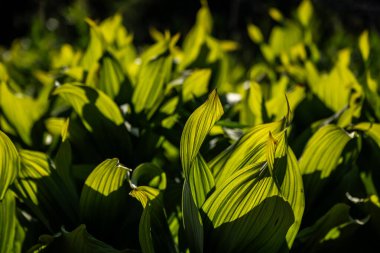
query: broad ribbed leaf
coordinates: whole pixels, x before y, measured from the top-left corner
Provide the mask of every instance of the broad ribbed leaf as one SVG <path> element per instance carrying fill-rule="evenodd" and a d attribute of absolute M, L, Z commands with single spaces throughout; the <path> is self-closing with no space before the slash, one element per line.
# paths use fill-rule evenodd
<path fill-rule="evenodd" d="M 266 147 L 269 131 L 275 136 L 282 131 L 285 125 L 285 121 L 281 120 L 276 122 L 255 126 L 246 133 L 234 144 L 229 148 L 222 152 L 210 162 L 209 166 L 215 178 L 215 183 L 217 188 L 235 172 L 250 164 L 262 162 L 266 160 Z"/>
<path fill-rule="evenodd" d="M 300 252 L 319 252 L 324 249 L 324 243 L 333 240 L 342 239 L 341 236 L 346 236 L 351 234 L 347 234 L 348 230 L 355 230 L 361 226 L 353 220 L 350 216 L 350 208 L 347 204 L 339 203 L 333 206 L 326 214 L 321 217 L 311 226 L 307 227 L 300 231 L 297 240 L 300 248 L 299 249 Z"/>
<path fill-rule="evenodd" d="M 9 190 L 5 195 L 5 197 L 0 202 L 0 253 L 7 253 L 12 252 L 16 253 L 21 252 L 21 248 L 22 242 L 24 238 L 22 236 L 18 238 L 19 229 L 22 229 L 18 223 L 16 215 L 16 203 L 15 194 Z"/>
<path fill-rule="evenodd" d="M 144 208 L 140 221 L 139 228 L 139 239 L 142 250 L 143 253 L 166 252 L 175 252 L 174 247 L 173 241 L 171 236 L 163 206 L 162 197 L 157 189 L 147 186 L 139 186 L 132 190 L 130 194 L 134 197 L 140 201 Z"/>
<path fill-rule="evenodd" d="M 294 221 L 294 216 L 291 207 L 287 201 L 283 199 L 274 179 L 266 169 L 267 163 L 263 162 L 254 164 L 250 164 L 239 170 L 234 172 L 224 183 L 217 187 L 214 193 L 207 199 L 202 208 L 213 226 L 211 230 L 205 247 L 216 252 L 276 252 L 285 241 L 286 233 Z"/>
<path fill-rule="evenodd" d="M 126 183 L 126 175 L 129 173 L 126 168 L 119 166 L 119 160 L 115 158 L 111 159 L 107 159 L 97 166 L 91 173 L 86 180 L 80 198 L 80 214 L 81 216 L 88 226 L 96 224 L 96 228 L 100 231 L 105 231 L 112 230 L 116 224 L 120 224 L 120 219 L 125 211 L 126 205 L 126 201 L 128 197 L 128 191 Z"/>
<path fill-rule="evenodd" d="M 259 84 L 255 82 L 250 82 L 249 89 L 245 93 L 243 100 L 243 104 L 240 115 L 240 120 L 242 124 L 246 124 L 250 126 L 254 126 L 263 123 L 263 115 L 267 114 L 265 113 L 266 108 L 263 102 L 263 97 L 261 88 Z"/>
<path fill-rule="evenodd" d="M 101 65 L 99 75 L 99 89 L 101 90 L 110 97 L 114 98 L 119 95 L 122 84 L 125 78 L 121 67 L 119 62 L 110 54 L 105 54 L 100 61 Z"/>
<path fill-rule="evenodd" d="M 188 181 L 193 198 L 196 206 L 200 208 L 215 185 L 214 179 L 212 174 L 207 164 L 199 153 L 194 160 L 191 168 L 189 176 Z"/>
<path fill-rule="evenodd" d="M 93 137 L 96 141 L 98 149 L 102 151 L 103 154 L 124 156 L 129 153 L 131 146 L 129 133 L 124 125 L 124 119 L 117 105 L 105 94 L 101 91 L 87 86 L 73 83 L 68 83 L 56 88 L 53 94 L 61 97 L 72 106 L 75 111 L 80 117 L 87 130 L 93 133 Z"/>
<path fill-rule="evenodd" d="M 128 250 L 124 251 L 120 251 L 115 249 L 109 245 L 95 238 L 90 234 L 86 231 L 86 226 L 82 224 L 74 230 L 70 232 L 62 231 L 62 233 L 59 237 L 53 236 L 46 236 L 52 241 L 48 243 L 47 247 L 43 247 L 46 245 L 40 245 L 40 249 L 37 248 L 34 252 L 59 253 L 65 253 L 69 252 L 76 253 L 120 253 L 124 252 L 125 253 L 129 252 Z"/>
<path fill-rule="evenodd" d="M 94 66 L 98 64 L 98 61 L 102 55 L 104 50 L 105 44 L 104 38 L 103 37 L 99 28 L 95 23 L 95 22 L 90 19 L 86 20 L 90 27 L 90 38 L 89 43 L 85 52 L 81 60 L 81 65 L 84 69 L 89 70 L 91 70 Z"/>
<path fill-rule="evenodd" d="M 221 104 L 218 95 L 215 89 L 209 96 L 206 102 L 196 109 L 189 118 L 186 123 L 181 137 L 180 152 L 182 167 L 186 178 L 188 179 L 190 174 L 190 170 L 192 166 L 193 161 L 198 154 L 200 148 L 204 140 L 216 121 L 220 118 L 223 113 L 223 108 Z"/>
<path fill-rule="evenodd" d="M 132 101 L 135 107 L 135 112 L 140 112 L 144 110 L 148 110 L 154 107 L 164 93 L 164 85 L 169 81 L 171 73 L 172 63 L 172 56 L 159 56 L 158 58 L 150 60 L 142 64 L 137 77 L 137 83 L 132 97 Z"/>
<path fill-rule="evenodd" d="M 368 30 L 366 30 L 360 35 L 359 40 L 359 47 L 363 60 L 366 62 L 368 59 L 370 51 L 370 47 L 368 35 L 369 35 Z"/>
<path fill-rule="evenodd" d="M 314 84 L 310 84 L 312 90 L 325 105 L 330 109 L 335 112 L 337 112 L 343 109 L 348 105 L 349 101 L 349 97 L 353 84 L 358 83 L 355 77 L 348 67 L 349 63 L 350 51 L 346 50 L 340 51 L 340 53 L 336 64 L 329 74 L 321 76 L 318 81 Z"/>
<path fill-rule="evenodd" d="M 152 187 L 161 190 L 165 190 L 166 188 L 167 183 L 166 179 L 166 175 L 163 170 L 152 163 L 144 163 L 142 164 L 141 164 L 133 170 L 133 174 L 132 175 L 131 180 L 134 185 L 144 185 Z"/>
<path fill-rule="evenodd" d="M 191 252 L 198 253 L 203 253 L 204 245 L 204 233 L 202 221 L 199 210 L 196 205 L 193 197 L 193 193 L 191 192 L 190 187 L 186 179 L 183 186 L 182 199 L 182 204 L 183 220 L 185 233 Z"/>
<path fill-rule="evenodd" d="M 211 75 L 211 70 L 209 69 L 200 69 L 198 70 L 194 70 L 186 79 L 183 84 L 182 93 L 183 101 L 186 102 L 193 99 L 194 97 L 198 97 L 203 95 L 207 93 L 208 89 L 208 86 Z"/>
<path fill-rule="evenodd" d="M 34 99 L 30 97 L 23 94 L 14 94 L 8 87 L 7 83 L 0 83 L 0 106 L 6 118 L 11 125 L 17 132 L 23 141 L 28 145 L 32 145 L 33 138 L 32 133 L 32 129 L 35 123 L 41 118 L 48 108 L 48 101 L 45 92 L 41 95 L 39 99 Z"/>
<path fill-rule="evenodd" d="M 74 194 L 67 189 L 64 183 L 57 173 L 52 162 L 46 154 L 36 151 L 20 150 L 20 156 L 21 166 L 17 180 L 15 182 L 15 189 L 17 194 L 28 206 L 46 227 L 50 229 L 56 229 L 66 222 L 70 222 L 74 225 L 78 220 L 78 203 Z"/>
<path fill-rule="evenodd" d="M 379 147 L 380 147 L 380 124 L 376 123 L 363 122 L 354 126 L 354 129 L 362 131 L 376 142 Z"/>
<path fill-rule="evenodd" d="M 18 173 L 20 164 L 19 163 L 19 158 L 18 153 L 14 145 L 10 139 L 0 130 L 0 201 L 3 199 L 9 186 L 13 183 Z"/>
<path fill-rule="evenodd" d="M 323 186 L 323 182 L 325 178 L 328 178 L 338 165 L 342 152 L 346 145 L 352 138 L 348 133 L 338 126 L 332 125 L 326 125 L 319 129 L 309 140 L 299 160 L 300 167 L 304 182 L 305 191 L 307 194 L 308 205 L 311 205 Z"/>
<path fill-rule="evenodd" d="M 116 125 L 121 125 L 124 121 L 121 113 L 116 104 L 112 100 L 112 99 L 103 93 L 103 92 L 93 88 L 76 83 L 67 83 L 55 89 L 53 93 L 54 95 L 58 95 L 66 101 L 71 104 L 74 109 L 79 115 L 82 119 L 86 127 L 90 131 L 92 131 L 92 127 L 88 119 L 87 113 L 96 114 L 97 117 L 101 118 L 103 117 L 112 122 Z"/>

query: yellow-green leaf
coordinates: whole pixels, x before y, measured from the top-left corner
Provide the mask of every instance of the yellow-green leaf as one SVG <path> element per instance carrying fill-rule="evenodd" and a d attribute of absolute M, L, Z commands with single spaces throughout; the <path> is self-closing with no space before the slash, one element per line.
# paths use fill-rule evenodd
<path fill-rule="evenodd" d="M 313 7 L 310 0 L 303 0 L 299 6 L 297 10 L 297 12 L 298 18 L 303 26 L 308 26 L 313 13 Z"/>
<path fill-rule="evenodd" d="M 363 60 L 366 62 L 368 59 L 370 51 L 370 47 L 368 35 L 369 35 L 368 30 L 366 30 L 360 35 L 359 40 L 359 47 Z"/>
<path fill-rule="evenodd" d="M 180 154 L 182 166 L 184 173 L 186 178 L 189 178 L 191 168 L 194 160 L 198 154 L 200 148 L 204 140 L 211 129 L 217 120 L 222 116 L 223 112 L 223 108 L 220 101 L 215 89 L 213 92 L 211 92 L 206 102 L 194 111 L 189 118 L 186 123 L 184 129 L 182 133 L 180 147 Z"/>
<path fill-rule="evenodd" d="M 96 224 L 96 228 L 100 231 L 106 231 L 109 229 L 113 230 L 116 225 L 120 226 L 120 219 L 123 217 L 126 206 L 126 202 L 128 195 L 128 190 L 126 180 L 126 178 L 129 172 L 126 168 L 119 166 L 119 160 L 115 158 L 104 161 L 93 170 L 86 180 L 80 196 L 80 215 L 88 226 Z"/>
<path fill-rule="evenodd" d="M 247 28 L 249 37 L 250 37 L 252 41 L 259 44 L 260 43 L 263 41 L 263 36 L 261 32 L 260 28 L 255 25 L 251 23 L 247 25 Z"/>
<path fill-rule="evenodd" d="M 48 108 L 48 103 L 47 96 L 45 96 L 46 92 L 42 93 L 38 99 L 33 99 L 33 98 L 20 93 L 15 94 L 9 89 L 7 84 L 3 82 L 4 83 L 0 83 L 0 105 L 4 114 L 6 118 L 13 128 L 15 128 L 17 132 L 21 138 L 26 144 L 31 145 L 33 141 L 32 130 L 34 125 L 44 114 Z"/>
<path fill-rule="evenodd" d="M 100 65 L 101 63 L 99 74 L 99 80 L 98 85 L 99 89 L 103 91 L 106 94 L 113 99 L 118 96 L 121 90 L 121 87 L 125 77 L 124 76 L 122 68 L 119 62 L 112 55 L 108 53 L 103 56 L 100 60 Z"/>
<path fill-rule="evenodd" d="M 375 123 L 363 122 L 356 125 L 355 125 L 353 129 L 362 131 L 376 142 L 379 147 L 380 147 L 380 125 L 379 123 Z"/>
<path fill-rule="evenodd" d="M 20 162 L 19 161 L 19 156 L 15 146 L 14 145 L 7 135 L 0 131 L 0 202 L 4 198 L 9 186 L 13 183 L 19 171 Z"/>
<path fill-rule="evenodd" d="M 201 96 L 207 93 L 208 89 L 208 86 L 211 75 L 211 70 L 209 69 L 197 69 L 199 70 L 194 70 L 186 79 L 183 84 L 182 93 L 183 101 L 186 102 L 193 99 L 193 98 Z"/>

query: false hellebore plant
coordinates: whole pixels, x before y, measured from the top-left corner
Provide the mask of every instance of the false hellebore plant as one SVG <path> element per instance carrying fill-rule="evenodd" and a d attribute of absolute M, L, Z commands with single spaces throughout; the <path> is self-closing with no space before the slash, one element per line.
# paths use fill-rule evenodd
<path fill-rule="evenodd" d="M 238 141 L 219 154 L 210 161 L 205 161 L 200 152 L 202 144 L 214 125 L 220 118 L 224 112 L 216 91 L 214 90 L 203 105 L 196 109 L 187 121 L 181 137 L 180 152 L 182 166 L 185 179 L 183 187 L 182 204 L 185 231 L 191 252 L 275 252 L 281 249 L 290 249 L 299 228 L 304 209 L 304 197 L 301 173 L 296 158 L 291 149 L 287 144 L 287 132 L 289 125 L 289 114 L 280 121 L 256 126 L 247 131 Z"/>

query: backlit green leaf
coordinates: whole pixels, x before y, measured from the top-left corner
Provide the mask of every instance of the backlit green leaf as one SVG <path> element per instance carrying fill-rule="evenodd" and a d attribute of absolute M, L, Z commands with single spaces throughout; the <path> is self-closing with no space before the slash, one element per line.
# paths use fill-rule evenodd
<path fill-rule="evenodd" d="M 222 116 L 223 112 L 223 108 L 220 101 L 215 89 L 213 92 L 211 92 L 206 102 L 196 109 L 189 118 L 186 123 L 181 137 L 180 152 L 182 167 L 186 178 L 189 178 L 191 168 L 194 161 L 204 140 L 211 129 L 217 120 Z"/>
<path fill-rule="evenodd" d="M 323 186 L 323 180 L 328 177 L 334 171 L 338 164 L 343 150 L 347 144 L 353 137 L 340 127 L 333 125 L 327 125 L 320 128 L 309 140 L 299 160 L 300 167 L 304 182 L 305 191 L 308 198 L 308 204 L 311 205 L 319 193 Z"/>
<path fill-rule="evenodd" d="M 380 147 L 380 124 L 376 123 L 363 122 L 354 126 L 354 129 L 362 131 L 376 142 L 379 147 Z"/>
<path fill-rule="evenodd" d="M 17 194 L 28 206 L 46 227 L 50 229 L 56 229 L 66 222 L 70 222 L 74 224 L 78 221 L 78 203 L 75 195 L 66 188 L 64 183 L 57 173 L 53 163 L 46 154 L 37 151 L 21 150 L 20 155 L 21 165 L 18 178 L 15 182 L 15 190 Z"/>
<path fill-rule="evenodd" d="M 17 151 L 14 145 L 10 139 L 0 130 L 0 201 L 3 199 L 7 191 L 8 187 L 12 184 L 16 177 L 19 171 L 20 162 L 19 161 L 19 156 Z"/>
<path fill-rule="evenodd" d="M 20 247 L 22 244 L 23 239 L 23 235 L 19 239 L 17 234 L 19 229 L 21 229 L 16 216 L 16 201 L 15 194 L 9 190 L 4 197 L 0 202 L 0 253 L 6 253 L 13 252 L 17 253 L 22 251 Z"/>
<path fill-rule="evenodd" d="M 368 35 L 369 35 L 367 30 L 360 35 L 359 40 L 359 48 L 364 61 L 367 61 L 369 56 L 370 51 L 370 47 Z"/>
<path fill-rule="evenodd" d="M 48 108 L 47 90 L 40 94 L 40 97 L 37 99 L 33 99 L 33 98 L 20 93 L 14 94 L 9 88 L 7 84 L 3 82 L 4 83 L 0 83 L 0 105 L 5 116 L 8 121 L 17 132 L 24 142 L 29 145 L 32 145 L 33 140 L 32 137 L 32 129 L 34 125 L 44 114 Z"/>
<path fill-rule="evenodd" d="M 263 40 L 263 36 L 260 29 L 256 26 L 253 24 L 248 24 L 247 28 L 248 34 L 252 41 L 256 43 L 261 43 Z"/>
<path fill-rule="evenodd" d="M 117 224 L 121 225 L 119 220 L 123 215 L 126 207 L 126 202 L 128 195 L 128 191 L 126 178 L 129 173 L 127 169 L 119 165 L 119 160 L 115 158 L 111 159 L 107 159 L 97 166 L 91 173 L 86 180 L 80 196 L 80 215 L 88 226 L 96 224 L 96 228 L 101 231 L 107 231 L 114 228 Z"/>
<path fill-rule="evenodd" d="M 194 98 L 194 97 L 198 97 L 203 95 L 207 93 L 208 89 L 208 86 L 211 75 L 211 70 L 209 69 L 200 69 L 198 70 L 194 70 L 186 79 L 183 84 L 182 93 L 183 101 L 186 102 Z"/>

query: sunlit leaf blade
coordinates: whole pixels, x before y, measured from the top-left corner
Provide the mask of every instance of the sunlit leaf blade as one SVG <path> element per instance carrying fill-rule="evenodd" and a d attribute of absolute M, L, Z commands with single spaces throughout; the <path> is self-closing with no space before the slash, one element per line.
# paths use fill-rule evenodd
<path fill-rule="evenodd" d="M 74 230 L 70 232 L 62 231 L 61 235 L 57 237 L 48 236 L 52 241 L 47 244 L 47 246 L 43 245 L 43 244 L 33 252 L 60 253 L 72 252 L 75 253 L 91 253 L 95 252 L 100 253 L 114 253 L 131 252 L 127 250 L 123 251 L 117 250 L 112 247 L 104 242 L 97 239 L 87 232 L 86 226 L 82 224 Z"/>
<path fill-rule="evenodd" d="M 214 179 L 212 174 L 202 156 L 198 154 L 193 163 L 190 172 L 189 176 L 188 181 L 193 198 L 197 207 L 200 208 L 215 185 Z"/>
<path fill-rule="evenodd" d="M 380 124 L 376 123 L 363 122 L 354 126 L 354 129 L 362 131 L 376 142 L 379 147 L 380 147 Z"/>
<path fill-rule="evenodd" d="M 101 65 L 99 75 L 99 89 L 101 90 L 110 97 L 114 98 L 118 96 L 121 90 L 121 86 L 124 80 L 123 72 L 120 64 L 112 55 L 108 53 L 103 56 L 100 61 Z"/>
<path fill-rule="evenodd" d="M 249 82 L 249 89 L 247 90 L 243 99 L 243 104 L 240 115 L 240 119 L 241 123 L 253 126 L 263 123 L 263 116 L 266 115 L 266 108 L 264 102 L 262 91 L 260 85 L 256 82 Z"/>
<path fill-rule="evenodd" d="M 307 205 L 311 205 L 323 186 L 323 180 L 331 174 L 337 166 L 343 150 L 347 144 L 352 138 L 348 133 L 339 127 L 334 125 L 327 125 L 320 128 L 309 140 L 299 160 L 300 169 L 303 176 L 305 190 L 307 198 Z"/>
<path fill-rule="evenodd" d="M 14 145 L 7 135 L 0 131 L 0 201 L 3 199 L 7 191 L 8 187 L 12 184 L 16 177 L 19 171 L 19 166 L 20 166 L 18 153 Z"/>
<path fill-rule="evenodd" d="M 317 220 L 311 227 L 307 227 L 300 231 L 297 240 L 300 247 L 300 252 L 318 252 L 318 249 L 323 249 L 323 244 L 338 239 L 342 239 L 341 236 L 347 235 L 348 230 L 354 230 L 360 227 L 350 216 L 350 207 L 346 204 L 341 203 L 337 203 L 324 215 Z"/>
<path fill-rule="evenodd" d="M 297 12 L 298 18 L 303 26 L 308 26 L 313 13 L 313 7 L 310 1 L 311 0 L 303 0 L 299 6 L 297 10 Z"/>
<path fill-rule="evenodd" d="M 129 153 L 131 146 L 129 133 L 124 125 L 124 120 L 120 110 L 111 98 L 109 97 L 101 91 L 87 86 L 73 83 L 68 83 L 56 88 L 53 93 L 54 95 L 58 95 L 71 105 L 75 111 L 80 117 L 87 130 L 93 133 L 93 136 L 97 142 L 97 147 L 105 153 L 110 155 L 117 154 L 121 156 Z"/>
<path fill-rule="evenodd" d="M 273 175 L 274 165 L 275 157 L 275 153 L 277 146 L 277 140 L 273 137 L 271 132 L 269 132 L 269 134 L 266 146 L 266 157 L 267 165 L 269 169 L 270 174 Z"/>
<path fill-rule="evenodd" d="M 34 99 L 30 97 L 23 94 L 15 94 L 11 91 L 6 83 L 0 83 L 0 105 L 4 114 L 4 115 L 13 128 L 15 129 L 23 141 L 28 145 L 32 145 L 33 139 L 32 133 L 32 129 L 35 123 L 41 118 L 48 108 L 48 101 L 46 96 L 43 96 L 39 99 Z"/>
<path fill-rule="evenodd" d="M 105 45 L 104 39 L 99 28 L 95 23 L 95 22 L 90 19 L 86 20 L 90 27 L 90 38 L 89 43 L 85 52 L 81 60 L 81 65 L 84 69 L 89 70 L 91 70 L 94 66 L 94 65 L 98 64 L 98 61 L 103 53 Z"/>
<path fill-rule="evenodd" d="M 103 92 L 87 86 L 82 85 L 78 83 L 68 83 L 63 85 L 56 88 L 53 93 L 54 95 L 58 95 L 66 101 L 71 104 L 74 109 L 79 115 L 83 120 L 87 128 L 91 131 L 92 127 L 89 123 L 86 113 L 96 113 L 99 118 L 103 117 L 117 125 L 123 124 L 124 121 L 121 113 L 117 106 L 112 100 L 112 99 L 103 93 Z"/>
<path fill-rule="evenodd" d="M 208 85 L 211 75 L 211 70 L 209 69 L 200 69 L 198 70 L 194 70 L 186 79 L 183 84 L 182 93 L 183 101 L 186 102 L 194 98 L 194 97 L 198 97 L 203 95 L 207 93 L 208 89 Z"/>
<path fill-rule="evenodd" d="M 175 252 L 171 236 L 168 225 L 166 221 L 166 215 L 163 208 L 162 197 L 157 189 L 147 186 L 139 186 L 132 190 L 130 194 L 134 197 L 140 201 L 144 208 L 140 221 L 139 228 L 139 239 L 142 250 L 143 253 L 166 252 Z"/>
<path fill-rule="evenodd" d="M 187 181 L 185 180 L 183 188 L 182 197 L 182 202 L 183 220 L 185 233 L 191 252 L 199 253 L 203 253 L 204 243 L 204 233 L 202 221 L 199 210 L 196 205 L 194 201 L 190 187 Z"/>
<path fill-rule="evenodd" d="M 359 40 L 359 47 L 362 57 L 364 61 L 367 61 L 369 56 L 370 51 L 369 36 L 368 30 L 366 30 L 360 35 Z"/>
<path fill-rule="evenodd" d="M 166 175 L 163 170 L 154 164 L 152 163 L 143 163 L 136 167 L 133 171 L 132 177 L 131 178 L 131 182 L 135 185 L 144 185 L 152 187 L 161 190 L 165 190 L 166 188 L 167 182 Z"/>
<path fill-rule="evenodd" d="M 262 42 L 263 40 L 263 36 L 261 31 L 260 28 L 253 24 L 248 24 L 247 28 L 248 34 L 251 40 L 256 43 L 258 44 Z"/>
<path fill-rule="evenodd" d="M 4 197 L 0 202 L 0 253 L 21 252 L 21 248 L 16 244 L 22 244 L 23 238 L 17 238 L 18 229 L 20 229 L 16 215 L 16 203 L 15 194 L 9 190 Z"/>
<path fill-rule="evenodd" d="M 115 158 L 111 159 L 107 159 L 97 166 L 91 173 L 86 180 L 80 196 L 80 215 L 87 225 L 88 226 L 94 226 L 96 223 L 96 228 L 102 231 L 107 231 L 114 228 L 118 224 L 120 225 L 120 219 L 125 211 L 128 194 L 128 189 L 126 183 L 126 177 L 128 173 L 126 168 L 119 166 L 119 160 Z"/>
<path fill-rule="evenodd" d="M 279 190 L 274 180 L 267 171 L 263 172 L 267 162 L 261 162 L 251 165 L 251 164 L 235 172 L 211 194 L 204 204 L 202 208 L 210 221 L 213 229 L 208 240 L 206 248 L 226 252 L 247 252 L 245 251 L 273 252 L 277 251 L 285 241 L 285 237 L 288 230 L 294 221 L 294 216 L 290 205 L 280 195 Z"/>
<path fill-rule="evenodd" d="M 168 56 L 159 56 L 158 58 L 149 61 L 145 63 L 141 67 L 139 73 L 137 77 L 137 83 L 132 97 L 132 101 L 135 107 L 136 112 L 140 112 L 144 110 L 148 110 L 152 108 L 163 94 L 164 90 L 164 85 L 169 81 L 171 73 L 172 61 L 172 57 Z"/>
<path fill-rule="evenodd" d="M 207 37 L 211 32 L 213 24 L 213 21 L 208 7 L 206 3 L 204 2 L 201 9 L 198 11 L 196 23 L 187 35 L 184 40 L 183 45 L 184 57 L 182 62 L 180 63 L 179 68 L 181 70 L 185 69 L 189 65 L 196 60 L 200 53 L 202 48 L 202 46 L 205 42 Z"/>
<path fill-rule="evenodd" d="M 217 120 L 222 116 L 223 112 L 223 108 L 220 101 L 215 89 L 209 96 L 206 102 L 196 109 L 189 118 L 186 123 L 181 137 L 180 152 L 182 167 L 186 178 L 189 178 L 191 167 L 195 158 L 198 154 L 200 148 L 204 140 L 211 129 Z"/>
<path fill-rule="evenodd" d="M 358 83 L 354 75 L 349 68 L 350 58 L 350 50 L 347 49 L 340 52 L 336 63 L 333 69 L 326 75 L 322 75 L 319 79 L 315 84 L 311 84 L 311 89 L 325 105 L 333 111 L 337 112 L 343 109 L 348 105 L 349 101 L 350 90 L 352 87 L 352 85 Z"/>
<path fill-rule="evenodd" d="M 255 126 L 247 132 L 235 143 L 228 149 L 221 153 L 211 161 L 209 166 L 215 178 L 215 183 L 217 188 L 232 174 L 247 165 L 260 162 L 264 162 L 266 160 L 265 155 L 266 153 L 265 148 L 268 138 L 269 131 L 275 136 L 282 131 L 285 126 L 285 121 L 281 120 L 272 123 Z"/>
<path fill-rule="evenodd" d="M 21 150 L 20 153 L 20 160 L 21 164 L 18 178 L 15 182 L 15 190 L 17 194 L 28 206 L 46 227 L 50 229 L 56 229 L 66 222 L 70 222 L 74 225 L 78 220 L 78 203 L 73 192 L 71 192 L 66 188 L 64 183 L 57 173 L 52 162 L 46 154 L 37 151 Z"/>

